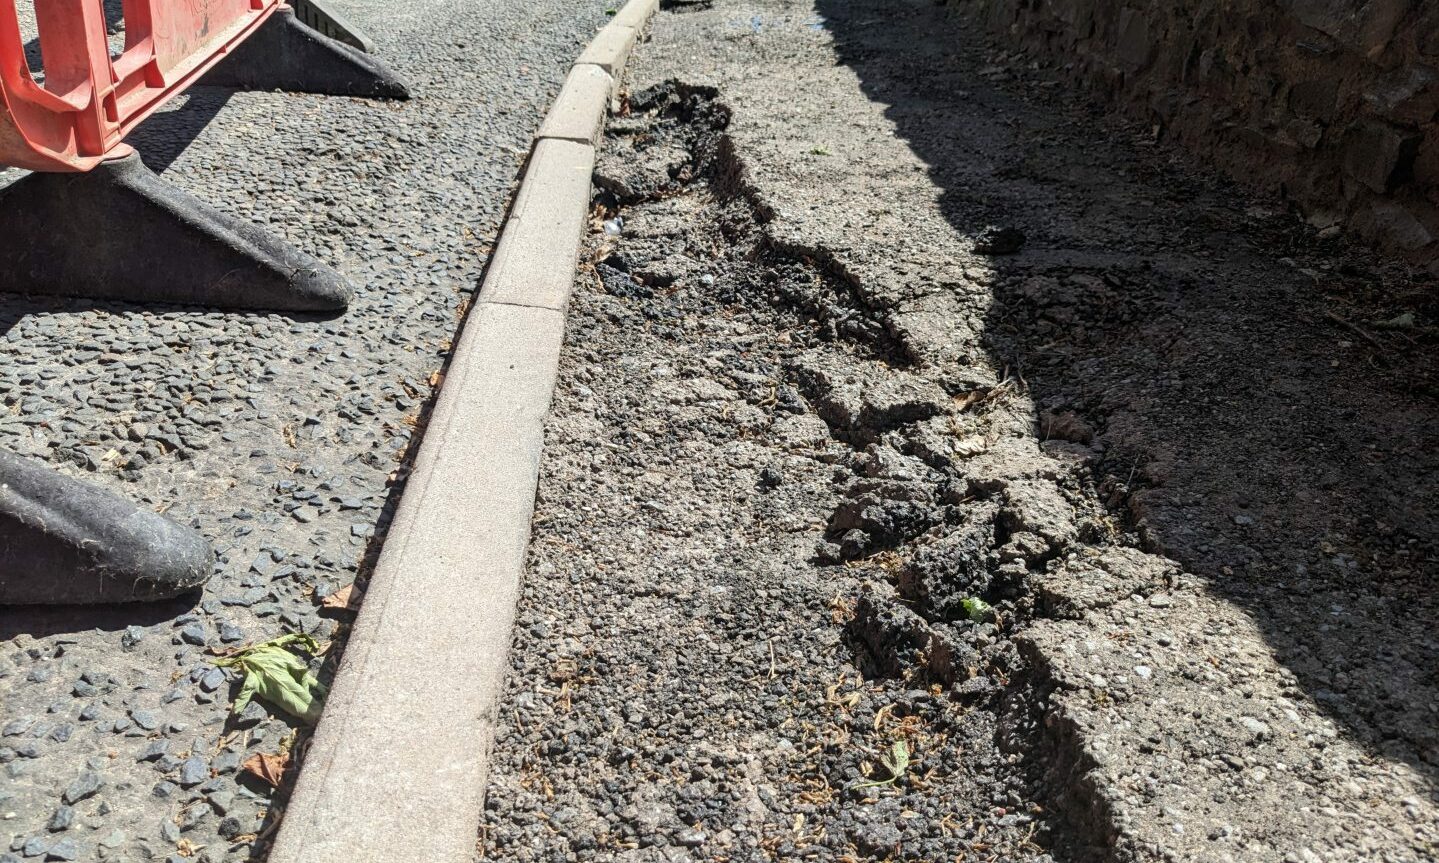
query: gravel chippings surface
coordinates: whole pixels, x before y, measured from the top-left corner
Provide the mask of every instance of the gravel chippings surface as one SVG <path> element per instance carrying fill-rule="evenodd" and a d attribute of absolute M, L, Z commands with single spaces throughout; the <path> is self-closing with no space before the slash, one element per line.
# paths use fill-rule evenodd
<path fill-rule="evenodd" d="M 925 0 L 722 0 L 669 5 L 633 63 L 631 113 L 613 121 L 595 176 L 600 189 L 589 264 L 578 283 L 542 476 L 532 555 L 483 835 L 487 858 L 527 860 L 961 860 L 1430 861 L 1439 853 L 1436 601 L 1435 320 L 1433 280 L 1318 236 L 1272 200 L 1249 196 L 1137 129 L 1109 118 L 955 13 Z"/>
<path fill-rule="evenodd" d="M 280 752 L 293 727 L 253 704 L 237 721 L 226 718 L 238 680 L 209 664 L 209 653 L 299 630 L 328 640 L 349 615 L 318 610 L 321 599 L 354 580 L 382 535 L 403 478 L 402 463 L 467 296 L 476 283 L 527 145 L 570 64 L 606 18 L 603 3 L 560 0 L 459 4 L 429 0 L 396 3 L 356 0 L 341 5 L 379 44 L 378 53 L 411 82 L 415 100 L 399 103 L 198 88 L 138 131 L 131 142 L 163 177 L 230 214 L 257 223 L 338 268 L 358 289 L 345 315 L 318 319 L 1 297 L 0 444 L 195 524 L 218 550 L 214 578 L 202 594 L 177 603 L 92 609 L 0 609 L 0 860 L 242 860 L 261 853 L 279 815 L 266 786 L 240 777 L 238 767 L 251 754 Z"/>

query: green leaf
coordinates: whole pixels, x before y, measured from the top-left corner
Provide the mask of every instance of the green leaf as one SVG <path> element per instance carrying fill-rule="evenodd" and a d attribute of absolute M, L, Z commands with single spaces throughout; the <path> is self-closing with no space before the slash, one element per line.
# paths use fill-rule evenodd
<path fill-rule="evenodd" d="M 907 745 L 903 739 L 893 741 L 889 757 L 881 759 L 883 764 L 889 771 L 891 775 L 891 781 L 896 781 L 906 773 L 910 762 L 910 755 Z"/>
<path fill-rule="evenodd" d="M 906 774 L 910 763 L 910 753 L 907 745 L 903 739 L 897 739 L 892 743 L 889 753 L 881 756 L 880 761 L 890 775 L 886 779 L 864 782 L 851 785 L 849 789 L 858 789 L 881 786 L 893 785 Z"/>
<path fill-rule="evenodd" d="M 961 605 L 969 620 L 978 623 L 983 622 L 991 618 L 994 613 L 993 607 L 978 597 L 970 597 L 961 601 Z"/>
<path fill-rule="evenodd" d="M 215 662 L 216 666 L 237 668 L 243 675 L 242 687 L 233 704 L 233 713 L 239 713 L 256 696 L 271 706 L 311 724 L 318 721 L 328 689 L 309 672 L 307 663 L 303 658 L 287 649 L 292 643 L 313 654 L 319 651 L 318 643 L 309 635 L 289 634 L 240 651 L 232 656 Z"/>

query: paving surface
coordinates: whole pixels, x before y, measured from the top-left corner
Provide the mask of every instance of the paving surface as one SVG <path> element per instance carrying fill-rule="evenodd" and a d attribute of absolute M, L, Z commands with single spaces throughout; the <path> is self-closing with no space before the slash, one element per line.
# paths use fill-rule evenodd
<path fill-rule="evenodd" d="M 154 170 L 223 211 L 257 223 L 337 267 L 359 290 L 349 313 L 330 320 L 1 297 L 0 444 L 155 507 L 199 528 L 217 548 L 216 576 L 200 597 L 170 604 L 96 610 L 0 609 L 0 859 L 241 860 L 260 854 L 279 814 L 264 783 L 239 778 L 238 764 L 254 753 L 279 753 L 291 739 L 292 725 L 254 706 L 238 722 L 226 720 L 236 680 L 209 665 L 206 653 L 300 629 L 327 640 L 349 615 L 319 610 L 320 600 L 354 579 L 383 532 L 403 479 L 402 462 L 468 292 L 473 290 L 531 135 L 572 62 L 605 19 L 605 4 L 565 0 L 465 4 L 353 0 L 343 10 L 376 39 L 379 54 L 409 80 L 416 98 L 405 104 L 197 88 L 131 139 Z"/>
<path fill-rule="evenodd" d="M 484 843 L 491 860 L 819 859 L 1433 860 L 1439 852 L 1436 650 L 1435 317 L 1433 281 L 1316 235 L 1273 200 L 1249 196 L 1012 56 L 953 11 L 927 2 L 728 2 L 672 4 L 635 55 L 633 115 L 613 121 L 597 171 L 602 212 L 575 295 L 537 509 L 530 579 L 520 611 L 508 706 L 497 744 Z"/>

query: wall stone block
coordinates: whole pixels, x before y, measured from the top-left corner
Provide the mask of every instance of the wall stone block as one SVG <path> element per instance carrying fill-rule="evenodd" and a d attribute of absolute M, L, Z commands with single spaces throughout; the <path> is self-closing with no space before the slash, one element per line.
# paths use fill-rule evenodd
<path fill-rule="evenodd" d="M 1088 78 L 1092 86 L 1127 111 L 1160 127 L 1162 135 L 1207 157 L 1238 178 L 1289 196 L 1311 220 L 1338 224 L 1388 250 L 1439 267 L 1439 0 L 1071 0 L 950 0 L 961 3 L 985 25 L 1034 56 Z"/>

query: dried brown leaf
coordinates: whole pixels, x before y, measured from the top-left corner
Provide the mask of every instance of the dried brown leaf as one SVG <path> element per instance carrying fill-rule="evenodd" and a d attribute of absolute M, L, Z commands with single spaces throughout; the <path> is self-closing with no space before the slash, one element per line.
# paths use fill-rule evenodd
<path fill-rule="evenodd" d="M 343 587 L 323 599 L 321 603 L 322 607 L 328 609 L 340 609 L 352 611 L 358 610 L 365 592 L 352 584 Z"/>
<path fill-rule="evenodd" d="M 243 771 L 256 777 L 274 787 L 279 788 L 283 780 L 284 774 L 290 765 L 291 759 L 289 753 L 272 754 L 256 753 L 244 761 L 241 766 Z"/>

